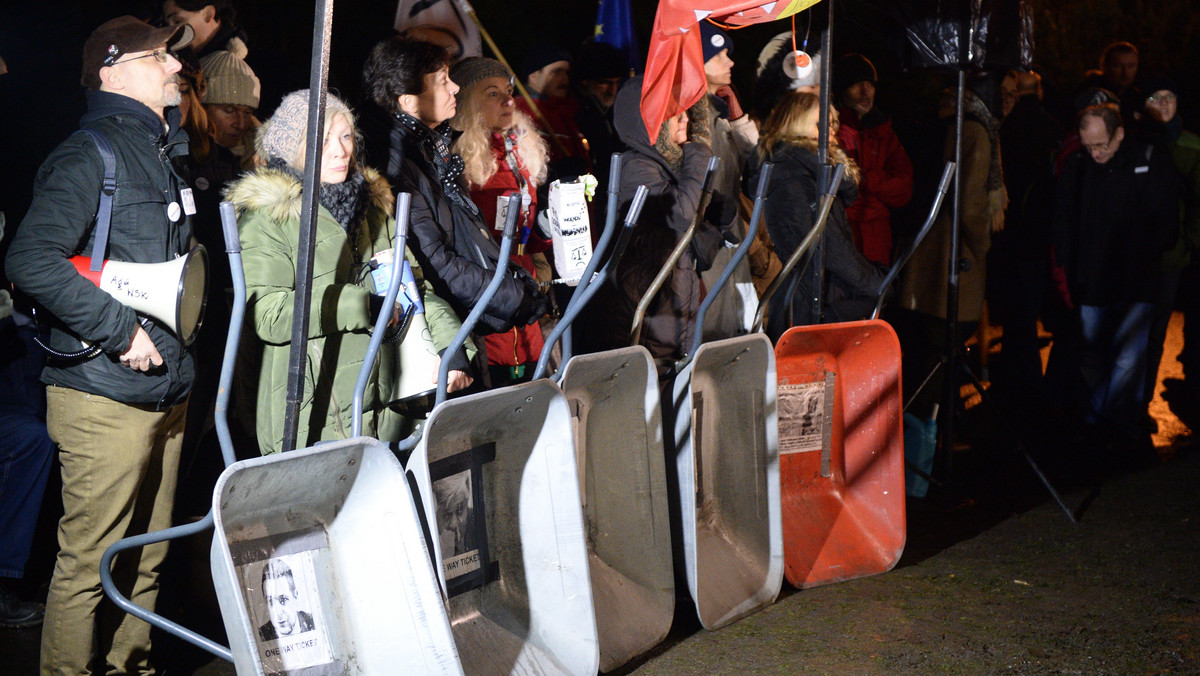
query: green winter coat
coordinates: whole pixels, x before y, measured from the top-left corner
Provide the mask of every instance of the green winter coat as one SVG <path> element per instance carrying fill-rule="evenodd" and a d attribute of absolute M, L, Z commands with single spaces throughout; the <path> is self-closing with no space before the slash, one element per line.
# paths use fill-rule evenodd
<path fill-rule="evenodd" d="M 346 232 L 325 207 L 319 207 L 315 241 L 306 371 L 298 428 L 297 449 L 322 441 L 348 438 L 351 433 L 353 391 L 371 335 L 370 289 L 355 282 L 360 266 L 377 252 L 394 246 L 393 196 L 387 181 L 372 169 L 364 169 L 371 201 L 359 230 L 357 246 L 352 248 Z M 256 427 L 261 453 L 268 454 L 281 451 L 294 301 L 294 287 L 301 208 L 301 182 L 280 170 L 261 168 L 232 183 L 226 197 L 237 207 L 247 290 L 247 315 L 262 348 L 257 391 Z M 397 435 L 403 424 L 398 415 L 380 405 L 378 383 L 390 383 L 397 374 L 392 350 L 382 349 L 365 394 L 363 434 L 384 437 Z M 436 349 L 443 350 L 461 325 L 451 308 L 425 288 L 426 317 Z M 419 281 L 422 276 L 410 253 L 406 254 Z"/>
<path fill-rule="evenodd" d="M 1165 254 L 1163 260 L 1164 268 L 1181 270 L 1188 265 L 1194 252 L 1200 247 L 1200 135 L 1184 130 L 1171 147 L 1173 161 L 1183 180 L 1181 193 L 1180 232 L 1175 246 Z"/>

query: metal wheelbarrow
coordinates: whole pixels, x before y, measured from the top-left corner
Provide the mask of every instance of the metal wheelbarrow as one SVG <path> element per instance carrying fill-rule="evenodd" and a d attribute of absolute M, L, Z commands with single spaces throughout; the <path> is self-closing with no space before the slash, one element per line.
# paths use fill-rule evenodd
<path fill-rule="evenodd" d="M 697 330 L 688 357 L 673 365 L 662 383 L 664 432 L 672 505 L 678 530 L 676 567 L 681 569 L 702 626 L 711 630 L 727 625 L 772 603 L 780 590 L 782 573 L 775 396 L 775 364 L 770 342 L 763 334 L 751 334 L 702 344 L 702 331 Z M 746 237 L 699 309 L 695 325 L 702 327 L 708 308 L 750 248 L 760 223 L 771 164 L 764 165 Z"/>
<path fill-rule="evenodd" d="M 418 489 L 440 585 L 448 598 L 448 615 L 464 671 L 473 674 L 540 673 L 595 674 L 598 667 L 598 649 L 568 401 L 555 383 L 544 379 L 446 401 L 447 360 L 442 360 L 436 404 L 405 467 Z M 446 352 L 458 350 L 504 277 L 511 248 L 519 196 L 512 197 L 496 274 Z"/>
<path fill-rule="evenodd" d="M 213 499 L 216 529 L 211 555 L 214 581 L 238 673 L 380 673 L 399 670 L 409 673 L 462 674 L 441 593 L 403 468 L 387 444 L 361 435 L 363 396 L 391 314 L 381 312 L 355 388 L 352 438 L 286 453 L 231 464 L 218 480 Z M 395 251 L 405 251 L 409 195 L 398 195 Z M 402 266 L 396 262 L 383 306 L 391 308 L 397 297 Z"/>
<path fill-rule="evenodd" d="M 905 255 L 898 259 L 882 282 L 872 319 L 832 324 L 792 327 L 784 333 L 775 349 L 778 378 L 779 440 L 785 574 L 790 584 L 803 588 L 885 572 L 897 564 L 906 542 L 906 528 L 900 343 L 891 325 L 877 319 L 886 290 L 934 223 L 956 166 L 948 162 L 929 216 Z M 785 277 L 825 223 L 836 189 L 824 196 L 818 222 L 778 278 Z"/>
<path fill-rule="evenodd" d="M 217 400 L 216 425 L 227 467 L 214 490 L 213 510 L 200 522 L 120 541 L 106 552 L 101 572 L 105 591 L 120 608 L 221 658 L 232 661 L 240 674 L 297 673 L 377 673 L 399 667 L 414 673 L 461 673 L 442 599 L 402 469 L 388 447 L 373 439 L 361 437 L 276 456 L 236 462 L 227 421 L 228 402 L 246 298 L 236 220 L 231 203 L 221 204 L 222 220 L 233 274 L 234 302 Z M 112 584 L 111 559 L 127 549 L 199 533 L 216 524 L 211 559 L 214 583 L 231 647 L 227 648 L 129 602 Z M 386 312 L 377 326 L 355 393 L 356 412 L 361 412 L 362 391 L 382 339 Z M 397 198 L 397 248 L 403 251 L 408 209 L 408 194 Z M 400 277 L 398 265 L 386 302 L 394 302 Z M 355 417 L 355 434 L 361 431 L 361 418 Z"/>
<path fill-rule="evenodd" d="M 614 248 L 601 273 L 592 275 L 612 238 L 616 224 L 620 155 L 614 155 L 610 175 L 607 223 L 596 252 L 558 326 L 547 339 L 534 376 L 535 381 L 546 373 L 551 349 L 562 335 L 562 369 L 554 375 L 569 402 L 583 511 L 601 671 L 611 671 L 652 648 L 666 637 L 673 619 L 675 597 L 658 383 L 654 362 L 646 348 L 638 345 L 573 357 L 569 335 L 573 321 L 616 269 L 636 222 L 645 197 L 644 187 L 633 199 Z"/>

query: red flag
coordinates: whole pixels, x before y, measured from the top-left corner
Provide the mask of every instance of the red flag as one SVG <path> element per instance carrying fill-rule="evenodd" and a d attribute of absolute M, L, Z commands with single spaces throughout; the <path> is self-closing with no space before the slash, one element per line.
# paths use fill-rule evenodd
<path fill-rule="evenodd" d="M 654 140 L 663 122 L 699 101 L 707 90 L 702 46 L 698 26 L 699 21 L 709 19 L 733 25 L 747 25 L 787 17 L 815 4 L 820 0 L 780 0 L 773 2 L 758 0 L 660 0 L 650 41 L 642 93 L 641 109 L 649 138 Z"/>

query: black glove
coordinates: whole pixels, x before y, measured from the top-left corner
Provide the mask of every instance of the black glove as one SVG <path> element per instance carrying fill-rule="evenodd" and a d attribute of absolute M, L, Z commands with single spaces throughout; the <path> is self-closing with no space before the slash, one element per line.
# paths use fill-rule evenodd
<path fill-rule="evenodd" d="M 551 311 L 552 305 L 548 296 L 535 288 L 531 290 L 527 287 L 526 292 L 513 316 L 512 321 L 514 325 L 530 325 Z"/>

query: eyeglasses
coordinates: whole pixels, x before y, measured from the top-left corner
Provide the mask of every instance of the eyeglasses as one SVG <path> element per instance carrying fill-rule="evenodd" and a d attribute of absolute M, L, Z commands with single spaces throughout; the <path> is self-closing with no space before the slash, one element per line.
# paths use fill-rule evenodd
<path fill-rule="evenodd" d="M 161 48 L 152 51 L 151 53 L 121 61 L 116 62 L 111 65 L 116 65 L 120 63 L 126 63 L 145 58 L 153 57 L 158 63 L 167 63 L 169 57 L 176 58 L 173 53 L 166 49 Z"/>
<path fill-rule="evenodd" d="M 1147 103 L 1170 102 L 1175 101 L 1177 97 L 1174 93 L 1169 92 L 1162 95 L 1152 95 L 1146 98 Z"/>
<path fill-rule="evenodd" d="M 1111 135 L 1106 143 L 1100 144 L 1082 144 L 1083 148 L 1087 150 L 1089 153 L 1104 152 L 1108 151 L 1113 142 L 1113 138 Z"/>

